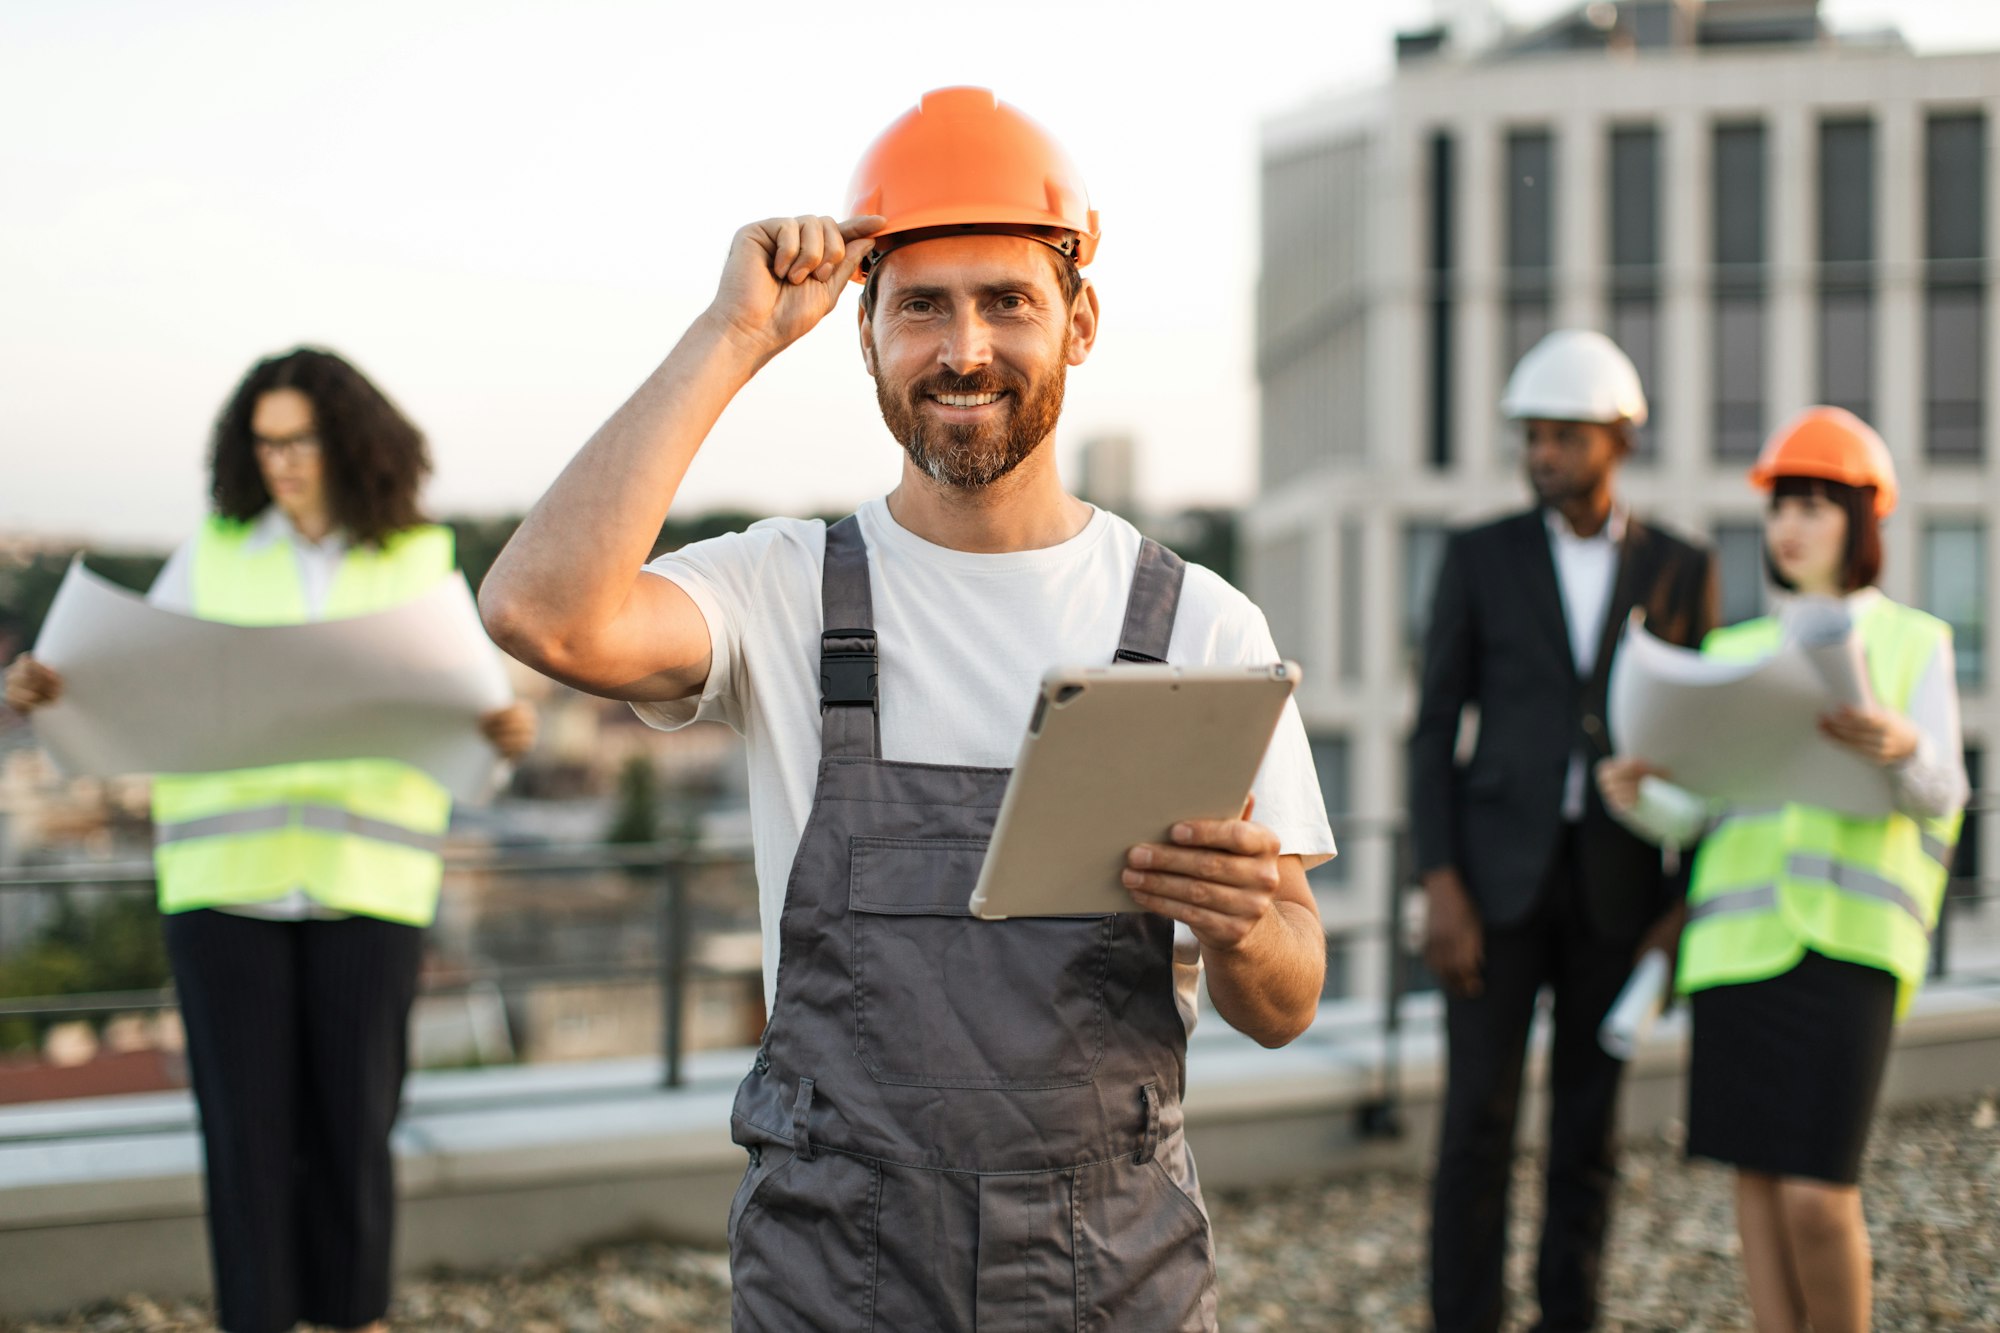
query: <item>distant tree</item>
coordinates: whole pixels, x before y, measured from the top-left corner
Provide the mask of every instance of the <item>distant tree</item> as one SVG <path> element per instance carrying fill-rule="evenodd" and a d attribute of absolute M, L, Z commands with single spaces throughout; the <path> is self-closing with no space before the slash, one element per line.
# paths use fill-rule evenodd
<path fill-rule="evenodd" d="M 65 895 L 54 918 L 30 942 L 0 962 L 0 998 L 157 989 L 167 984 L 169 973 L 156 907 L 149 894 L 116 893 L 86 907 Z M 18 1019 L 0 1023 L 0 1050 L 33 1049 L 47 1022 Z"/>
<path fill-rule="evenodd" d="M 520 523 L 518 515 L 489 518 L 455 517 L 445 521 L 454 534 L 458 564 L 476 593 L 499 553 Z"/>
<path fill-rule="evenodd" d="M 485 518 L 458 516 L 444 520 L 455 535 L 459 565 L 475 592 L 522 520 L 519 514 Z M 717 510 L 685 516 L 671 515 L 663 523 L 649 556 L 656 556 L 694 542 L 746 529 L 761 517 L 745 511 Z"/>
<path fill-rule="evenodd" d="M 649 757 L 642 755 L 635 755 L 628 759 L 620 773 L 614 816 L 604 840 L 615 844 L 641 844 L 655 841 L 660 831 L 660 797 L 658 776 Z"/>
<path fill-rule="evenodd" d="M 41 550 L 23 558 L 0 558 L 0 647 L 6 658 L 33 644 L 77 548 Z M 142 593 L 149 587 L 166 560 L 160 554 L 88 552 L 85 565 L 120 586 Z"/>
<path fill-rule="evenodd" d="M 1144 524 L 1146 533 L 1185 559 L 1204 566 L 1233 584 L 1236 580 L 1237 516 L 1236 511 L 1220 508 L 1190 508 Z"/>

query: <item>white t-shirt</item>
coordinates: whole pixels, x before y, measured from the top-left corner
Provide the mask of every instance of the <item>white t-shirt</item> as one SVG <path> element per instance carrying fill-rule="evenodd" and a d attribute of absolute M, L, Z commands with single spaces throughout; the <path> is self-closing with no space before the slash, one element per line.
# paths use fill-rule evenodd
<path fill-rule="evenodd" d="M 883 758 L 891 761 L 1004 768 L 1014 764 L 1041 678 L 1051 667 L 1109 664 L 1117 648 L 1142 537 L 1127 521 L 1098 509 L 1080 533 L 1055 547 L 997 554 L 968 553 L 934 545 L 900 527 L 879 498 L 857 511 L 868 550 L 877 640 Z M 817 520 L 771 519 L 742 532 L 692 544 L 646 566 L 686 590 L 706 618 L 712 644 L 711 674 L 699 699 L 633 705 L 641 719 L 664 730 L 701 720 L 722 720 L 746 737 L 767 1004 L 774 1000 L 784 891 L 813 800 L 821 746 L 818 670 L 825 525 Z M 1188 565 L 1168 657 L 1177 664 L 1257 664 L 1279 660 L 1265 620 L 1253 603 L 1210 570 Z M 1255 784 L 1255 819 L 1278 833 L 1283 851 L 1316 865 L 1336 853 L 1303 726 L 1295 706 L 1288 707 Z M 1191 1027 L 1200 959 L 1193 939 L 1183 930 L 1176 951 L 1176 990 Z"/>

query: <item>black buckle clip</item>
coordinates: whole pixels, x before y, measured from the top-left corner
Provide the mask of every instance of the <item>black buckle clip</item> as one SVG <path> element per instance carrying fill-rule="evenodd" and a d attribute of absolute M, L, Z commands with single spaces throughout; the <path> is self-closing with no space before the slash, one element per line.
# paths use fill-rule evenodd
<path fill-rule="evenodd" d="M 1120 647 L 1114 655 L 1114 664 L 1133 664 L 1166 665 L 1165 660 L 1140 651 Z"/>
<path fill-rule="evenodd" d="M 823 632 L 820 665 L 821 704 L 823 708 L 832 705 L 866 704 L 873 708 L 878 706 L 878 673 L 879 663 L 876 635 L 869 629 L 832 629 Z"/>

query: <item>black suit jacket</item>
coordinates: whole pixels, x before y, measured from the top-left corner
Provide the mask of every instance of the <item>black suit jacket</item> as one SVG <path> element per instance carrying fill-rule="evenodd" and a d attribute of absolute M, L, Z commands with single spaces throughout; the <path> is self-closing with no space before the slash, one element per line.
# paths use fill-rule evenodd
<path fill-rule="evenodd" d="M 1669 642 L 1697 647 L 1716 619 L 1715 565 L 1708 551 L 1634 518 L 1627 519 L 1611 601 L 1593 671 L 1587 680 L 1576 673 L 1544 511 L 1537 509 L 1452 535 L 1442 561 L 1424 653 L 1419 713 L 1409 745 L 1412 820 L 1418 870 L 1457 866 L 1486 924 L 1504 928 L 1533 911 L 1561 835 L 1563 790 L 1571 754 L 1580 746 L 1591 763 L 1616 751 L 1606 720 L 1607 687 L 1617 639 L 1633 608 L 1644 608 L 1648 630 Z M 1607 815 L 1593 781 L 1587 782 L 1578 849 L 1592 924 L 1605 937 L 1634 937 L 1661 914 L 1684 885 L 1663 875 L 1660 853 Z M 1468 703 L 1479 710 L 1477 747 L 1464 767 L 1454 759 L 1462 711 Z"/>

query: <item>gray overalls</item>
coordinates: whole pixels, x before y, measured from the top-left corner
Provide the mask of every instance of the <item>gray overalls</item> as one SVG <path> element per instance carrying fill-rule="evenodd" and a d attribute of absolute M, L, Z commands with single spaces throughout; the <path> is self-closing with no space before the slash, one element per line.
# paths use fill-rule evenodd
<path fill-rule="evenodd" d="M 865 543 L 853 517 L 829 528 L 824 568 L 821 667 L 823 750 L 815 799 L 784 899 L 776 1003 L 761 1046 L 736 1098 L 731 1131 L 752 1159 L 729 1214 L 736 1330 L 1125 1331 L 1155 1333 L 1215 1328 L 1214 1266 L 1207 1219 L 1182 1133 L 1185 1031 L 1172 990 L 1173 924 L 1153 914 L 979 922 L 966 909 L 994 824 L 1009 770 L 883 761 L 880 755 L 876 650 Z M 1117 660 L 1164 660 L 1185 567 L 1169 551 L 1147 540 L 1134 576 Z"/>

